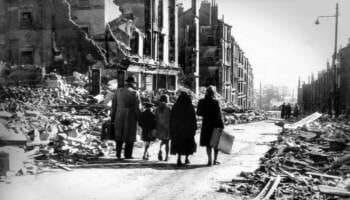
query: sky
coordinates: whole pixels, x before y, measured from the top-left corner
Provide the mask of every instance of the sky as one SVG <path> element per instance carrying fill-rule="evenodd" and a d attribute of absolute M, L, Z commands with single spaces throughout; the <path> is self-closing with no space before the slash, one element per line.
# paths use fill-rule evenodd
<path fill-rule="evenodd" d="M 263 85 L 270 84 L 278 86 L 287 86 L 294 89 L 297 85 L 299 75 L 304 82 L 311 73 L 315 73 L 326 68 L 327 61 L 331 62 L 331 57 L 334 50 L 334 18 L 327 18 L 321 19 L 319 25 L 315 25 L 316 17 L 322 15 L 335 15 L 335 5 L 338 1 L 340 7 L 339 30 L 339 39 L 338 46 L 345 46 L 349 43 L 350 33 L 350 0 L 216 0 L 219 7 L 219 19 L 224 15 L 224 20 L 228 23 L 232 25 L 232 34 L 241 46 L 253 67 L 255 79 L 255 87 L 258 88 L 260 81 Z M 192 0 L 177 0 L 184 4 L 185 8 L 189 8 Z M 107 11 L 110 15 L 111 11 Z"/>

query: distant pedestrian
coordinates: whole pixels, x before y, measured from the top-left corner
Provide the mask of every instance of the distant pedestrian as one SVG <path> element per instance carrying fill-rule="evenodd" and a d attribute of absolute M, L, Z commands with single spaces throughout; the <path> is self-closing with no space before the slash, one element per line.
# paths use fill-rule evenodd
<path fill-rule="evenodd" d="M 181 156 L 186 155 L 185 164 L 189 164 L 190 162 L 188 156 L 192 154 L 196 151 L 196 145 L 194 137 L 197 127 L 195 110 L 192 104 L 190 96 L 185 92 L 181 91 L 178 98 L 171 111 L 170 120 L 170 126 L 171 148 L 171 154 L 173 155 L 177 154 L 178 156 L 177 161 L 177 165 L 180 166 L 183 164 L 181 160 Z"/>
<path fill-rule="evenodd" d="M 212 162 L 212 151 L 213 147 L 210 146 L 210 141 L 213 134 L 214 128 L 218 128 L 222 130 L 224 128 L 224 124 L 222 119 L 220 106 L 218 101 L 215 98 L 215 94 L 213 86 L 209 86 L 206 91 L 206 94 L 204 98 L 199 101 L 198 106 L 197 113 L 198 115 L 203 117 L 203 119 L 200 138 L 200 145 L 206 147 L 208 159 L 208 166 L 209 166 L 213 164 L 215 165 L 220 163 L 217 161 L 218 153 L 218 149 L 214 147 L 214 162 Z"/>
<path fill-rule="evenodd" d="M 168 161 L 169 151 L 170 132 L 169 127 L 170 129 L 170 117 L 171 109 L 169 105 L 168 106 L 169 99 L 168 95 L 161 95 L 159 101 L 159 105 L 156 110 L 155 112 L 156 118 L 156 137 L 161 141 L 158 156 L 158 160 L 163 160 L 162 151 L 162 146 L 165 145 L 165 161 Z"/>
<path fill-rule="evenodd" d="M 281 118 L 284 119 L 285 119 L 286 111 L 286 106 L 284 102 L 281 106 Z"/>
<path fill-rule="evenodd" d="M 148 160 L 150 156 L 149 155 L 148 150 L 150 146 L 150 143 L 156 139 L 155 136 L 154 132 L 156 127 L 156 121 L 155 116 L 152 112 L 151 107 L 152 109 L 153 105 L 150 101 L 144 103 L 145 110 L 140 114 L 139 120 L 139 124 L 142 129 L 142 139 L 145 143 L 145 147 L 143 157 L 144 160 Z"/>
<path fill-rule="evenodd" d="M 289 102 L 286 106 L 285 111 L 286 109 L 285 113 L 286 111 L 286 118 L 289 119 L 290 119 L 292 110 L 291 104 Z"/>
<path fill-rule="evenodd" d="M 300 113 L 300 109 L 298 104 L 295 104 L 294 107 L 293 113 L 294 117 L 298 118 L 296 117 L 298 117 Z"/>
<path fill-rule="evenodd" d="M 137 122 L 140 111 L 140 97 L 135 85 L 135 78 L 131 76 L 127 78 L 125 86 L 117 89 L 113 98 L 112 104 L 111 117 L 111 121 L 114 126 L 114 130 L 116 143 L 116 156 L 119 160 L 121 157 L 121 153 L 123 144 L 125 143 L 124 157 L 127 159 L 132 159 L 133 146 L 136 139 Z"/>

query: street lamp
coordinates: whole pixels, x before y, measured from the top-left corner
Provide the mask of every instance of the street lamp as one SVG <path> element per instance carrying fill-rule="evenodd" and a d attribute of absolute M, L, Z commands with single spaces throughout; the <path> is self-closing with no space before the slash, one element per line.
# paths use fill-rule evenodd
<path fill-rule="evenodd" d="M 332 57 L 333 75 L 333 94 L 331 95 L 332 101 L 332 106 L 331 110 L 336 114 L 334 115 L 338 115 L 337 103 L 336 102 L 337 98 L 336 96 L 337 84 L 337 80 L 336 61 L 337 50 L 338 38 L 338 27 L 339 9 L 339 5 L 337 2 L 336 7 L 336 11 L 335 15 L 327 16 L 318 16 L 315 22 L 316 25 L 319 25 L 320 23 L 319 19 L 322 18 L 335 18 L 335 33 L 334 48 L 334 52 Z"/>

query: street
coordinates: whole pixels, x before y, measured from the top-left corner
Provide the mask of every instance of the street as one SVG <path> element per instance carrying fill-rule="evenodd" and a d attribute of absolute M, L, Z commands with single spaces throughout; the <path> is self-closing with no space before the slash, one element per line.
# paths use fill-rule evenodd
<path fill-rule="evenodd" d="M 117 162 L 113 159 L 105 159 L 103 162 L 86 166 L 81 168 L 76 168 L 69 172 L 61 170 L 37 175 L 38 176 L 23 176 L 13 178 L 9 184 L 4 183 L 0 183 L 0 199 L 7 200 L 17 199 L 36 200 L 52 200 L 71 199 L 80 200 L 103 199 L 192 199 L 232 199 L 232 195 L 223 193 L 216 192 L 221 183 L 229 181 L 236 176 L 242 171 L 253 171 L 258 167 L 259 159 L 268 149 L 265 143 L 274 140 L 279 132 L 279 128 L 270 121 L 263 121 L 254 123 L 231 126 L 226 128 L 233 131 L 236 138 L 232 154 L 230 155 L 219 154 L 220 165 L 211 167 L 206 166 L 206 157 L 205 148 L 199 146 L 196 153 L 190 157 L 191 165 L 185 167 L 177 168 L 175 164 L 177 159 L 172 155 L 169 162 L 157 162 L 158 143 L 153 145 L 150 152 L 152 153 L 150 161 L 143 161 L 138 159 L 142 157 L 142 148 L 136 148 L 134 156 L 135 160 Z M 197 144 L 199 138 L 197 134 Z"/>

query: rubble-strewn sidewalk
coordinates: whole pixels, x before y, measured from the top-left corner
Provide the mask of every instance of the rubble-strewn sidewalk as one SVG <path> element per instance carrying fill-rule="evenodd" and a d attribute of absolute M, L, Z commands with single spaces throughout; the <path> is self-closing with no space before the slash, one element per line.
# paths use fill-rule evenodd
<path fill-rule="evenodd" d="M 346 198 L 350 197 L 350 179 L 348 179 L 350 159 L 349 158 L 350 147 L 348 143 L 350 140 L 350 124 L 349 120 L 343 117 L 338 119 L 331 119 L 326 116 L 324 116 L 319 119 L 308 123 L 295 129 L 285 129 L 279 136 L 277 141 L 271 144 L 271 148 L 261 160 L 261 166 L 253 173 L 248 173 L 242 172 L 238 178 L 233 179 L 230 184 L 222 186 L 221 191 L 228 192 L 244 196 L 248 198 L 263 199 L 268 199 L 272 198 L 277 199 L 333 199 Z"/>
<path fill-rule="evenodd" d="M 103 104 L 97 104 L 97 102 L 80 83 L 81 80 L 75 79 L 69 84 L 58 76 L 57 84 L 53 87 L 41 86 L 34 87 L 12 86 L 2 88 L 4 92 L 0 102 L 0 125 L 1 130 L 0 141 L 1 145 L 13 145 L 10 147 L 7 146 L 0 148 L 0 152 L 9 154 L 9 163 L 4 161 L 5 168 L 2 171 L 2 175 L 6 175 L 5 172 L 8 171 L 7 175 L 20 174 L 35 174 L 48 167 L 57 167 L 70 170 L 63 165 L 69 163 L 85 162 L 101 155 L 103 150 L 102 142 L 100 139 L 102 123 L 106 120 L 108 107 Z"/>

